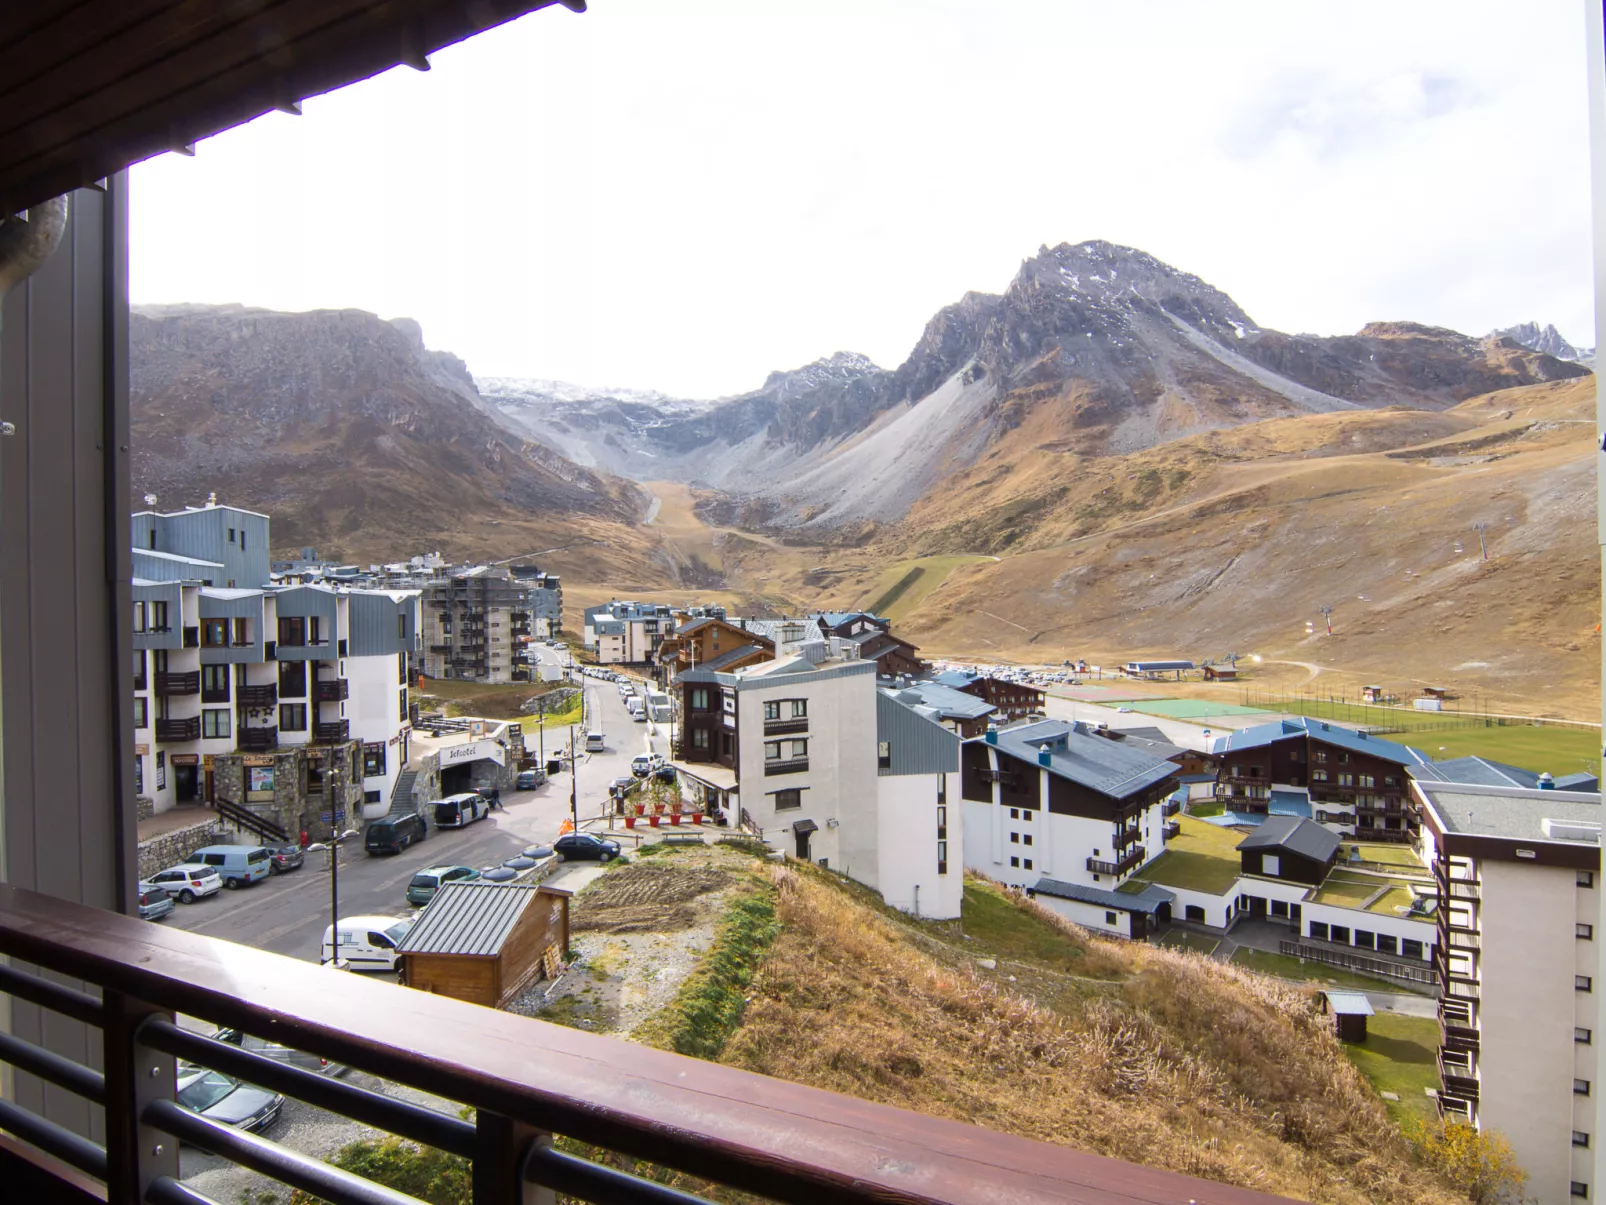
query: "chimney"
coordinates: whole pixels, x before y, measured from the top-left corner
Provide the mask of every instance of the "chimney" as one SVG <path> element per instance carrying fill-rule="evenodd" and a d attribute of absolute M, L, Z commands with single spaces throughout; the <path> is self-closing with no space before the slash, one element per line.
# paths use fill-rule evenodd
<path fill-rule="evenodd" d="M 1049 745 L 1045 744 L 1040 747 L 1038 754 L 1038 764 L 1046 767 L 1051 765 L 1052 759 L 1052 754 Z"/>
<path fill-rule="evenodd" d="M 1555 790 L 1555 782 L 1553 776 L 1548 772 L 1544 772 L 1539 775 L 1537 786 L 1539 790 Z"/>
<path fill-rule="evenodd" d="M 989 727 L 985 736 L 986 743 L 990 745 L 997 745 L 998 741 L 998 736 L 996 728 Z"/>

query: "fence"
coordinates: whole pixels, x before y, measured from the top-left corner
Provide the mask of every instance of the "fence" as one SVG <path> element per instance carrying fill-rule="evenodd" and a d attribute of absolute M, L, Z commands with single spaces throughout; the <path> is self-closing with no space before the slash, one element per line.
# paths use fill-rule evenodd
<path fill-rule="evenodd" d="M 1528 717 L 1491 712 L 1484 706 L 1480 695 L 1475 694 L 1470 707 L 1465 699 L 1448 699 L 1443 711 L 1418 711 L 1412 707 L 1365 702 L 1344 693 L 1305 691 L 1275 693 L 1258 691 L 1246 686 L 1241 693 L 1244 706 L 1357 724 L 1380 733 L 1452 731 L 1480 728 L 1541 726 L 1600 731 L 1600 723 L 1549 717 Z"/>
<path fill-rule="evenodd" d="M 1436 985 L 1436 977 L 1431 970 L 1304 944 L 1296 941 L 1279 940 L 1280 954 L 1380 977 L 1431 986 Z"/>

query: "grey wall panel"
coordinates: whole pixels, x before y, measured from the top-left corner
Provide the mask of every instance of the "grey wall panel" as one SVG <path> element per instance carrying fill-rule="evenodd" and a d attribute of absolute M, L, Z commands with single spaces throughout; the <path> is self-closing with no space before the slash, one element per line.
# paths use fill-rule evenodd
<path fill-rule="evenodd" d="M 890 767 L 879 773 L 893 776 L 958 772 L 960 738 L 949 729 L 917 713 L 877 690 L 877 741 L 890 743 Z"/>
<path fill-rule="evenodd" d="M 33 277 L 6 296 L 0 333 L 0 417 L 17 425 L 15 435 L 0 439 L 0 827 L 0 876 L 10 883 L 109 909 L 132 910 L 136 832 L 132 787 L 131 560 L 129 547 L 126 208 L 125 180 L 119 176 L 104 193 L 86 189 L 74 194 L 64 243 Z M 71 1058 L 99 1065 L 99 1037 L 62 1018 L 14 1003 L 7 1023 L 10 1031 Z M 19 1075 L 14 1086 L 19 1102 L 93 1135 L 101 1123 L 84 1102 Z"/>

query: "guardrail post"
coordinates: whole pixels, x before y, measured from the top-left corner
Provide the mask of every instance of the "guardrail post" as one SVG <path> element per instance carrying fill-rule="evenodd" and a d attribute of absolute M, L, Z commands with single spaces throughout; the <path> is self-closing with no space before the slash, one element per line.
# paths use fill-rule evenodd
<path fill-rule="evenodd" d="M 556 1191 L 526 1181 L 525 1174 L 527 1157 L 534 1144 L 551 1145 L 552 1134 L 500 1115 L 481 1110 L 476 1115 L 476 1148 L 472 1171 L 473 1205 L 556 1205 Z"/>
<path fill-rule="evenodd" d="M 104 1045 L 106 1146 L 108 1159 L 108 1201 L 141 1202 L 151 1182 L 161 1176 L 179 1177 L 178 1142 L 174 1138 L 139 1121 L 146 1105 L 158 1099 L 172 1100 L 175 1093 L 175 1059 L 139 1043 L 137 1033 L 140 1024 L 151 1015 L 173 1021 L 173 1013 L 117 993 L 105 992 L 104 998 Z"/>

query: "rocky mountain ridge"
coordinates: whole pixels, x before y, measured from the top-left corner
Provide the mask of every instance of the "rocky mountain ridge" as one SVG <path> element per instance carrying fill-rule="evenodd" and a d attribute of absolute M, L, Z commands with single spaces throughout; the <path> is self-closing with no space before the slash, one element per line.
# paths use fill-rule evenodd
<path fill-rule="evenodd" d="M 711 402 L 656 403 L 582 395 L 557 404 L 507 381 L 483 390 L 509 426 L 584 463 L 640 480 L 686 480 L 732 494 L 736 513 L 769 526 L 832 529 L 899 520 L 940 481 L 972 465 L 1011 431 L 1033 420 L 1051 445 L 1084 455 L 1125 454 L 1208 430 L 1289 415 L 1397 405 L 1436 411 L 1492 390 L 1585 375 L 1587 369 L 1507 337 L 1476 338 L 1410 322 L 1373 322 L 1352 336 L 1291 335 L 1260 327 L 1227 293 L 1144 252 L 1102 241 L 1039 248 L 1001 294 L 970 293 L 934 315 L 904 363 L 889 371 L 849 352 L 771 377 L 752 393 Z"/>
<path fill-rule="evenodd" d="M 1578 348 L 1562 336 L 1553 324 L 1547 324 L 1542 328 L 1535 322 L 1530 322 L 1492 332 L 1490 337 L 1510 339 L 1530 349 L 1552 355 L 1559 359 L 1593 365 L 1595 348 Z"/>

